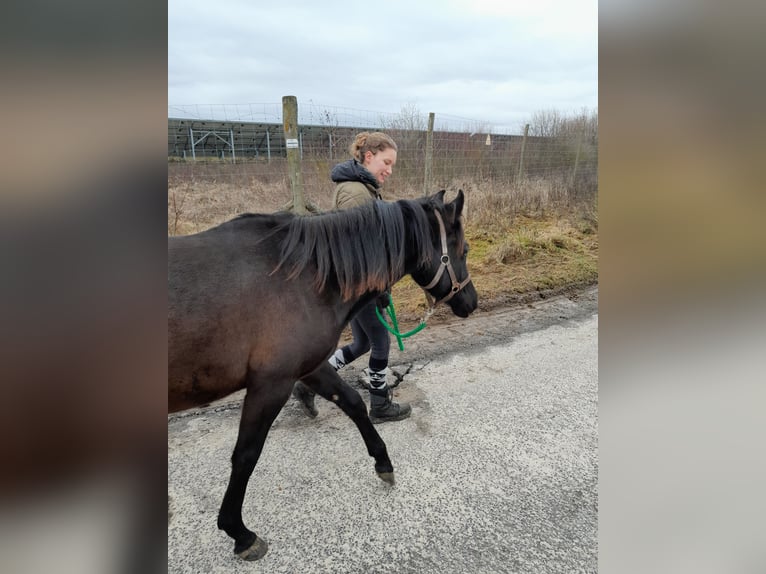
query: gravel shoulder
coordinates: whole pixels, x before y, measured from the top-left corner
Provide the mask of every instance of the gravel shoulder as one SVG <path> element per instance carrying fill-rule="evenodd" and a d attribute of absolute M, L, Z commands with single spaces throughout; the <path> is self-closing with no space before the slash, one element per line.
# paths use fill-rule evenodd
<path fill-rule="evenodd" d="M 290 399 L 273 426 L 247 492 L 243 512 L 244 521 L 270 544 L 269 552 L 259 563 L 247 563 L 233 555 L 231 540 L 216 528 L 216 517 L 229 474 L 229 461 L 238 430 L 240 398 L 234 396 L 205 408 L 168 417 L 168 488 L 172 515 L 168 528 L 168 572 L 252 572 L 320 574 L 404 573 L 597 572 L 598 547 L 598 288 L 594 287 L 473 315 L 431 326 L 405 343 L 405 351 L 392 351 L 392 365 L 406 372 L 395 394 L 414 408 L 410 419 L 378 426 L 396 470 L 396 485 L 392 487 L 379 480 L 355 426 L 335 405 L 318 399 L 319 417 L 310 420 Z M 342 375 L 353 383 L 359 373 L 345 368 Z"/>

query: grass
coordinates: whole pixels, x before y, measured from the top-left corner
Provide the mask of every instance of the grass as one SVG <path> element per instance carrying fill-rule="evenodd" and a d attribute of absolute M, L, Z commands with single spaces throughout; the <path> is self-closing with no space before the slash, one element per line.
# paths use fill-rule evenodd
<path fill-rule="evenodd" d="M 529 181 L 519 185 L 484 182 L 457 182 L 449 188 L 447 199 L 451 199 L 458 188 L 466 190 L 465 224 L 466 238 L 470 245 L 468 266 L 480 300 L 480 309 L 487 310 L 533 299 L 545 294 L 598 282 L 598 221 L 595 189 L 589 195 L 591 199 L 576 198 L 563 182 Z M 168 235 L 194 233 L 209 228 L 244 212 L 274 212 L 290 201 L 288 178 L 273 178 L 268 181 L 256 180 L 230 181 L 224 176 L 199 180 L 169 177 L 168 198 Z M 423 292 L 408 276 L 393 287 L 393 297 L 401 329 L 407 330 L 413 327 L 426 311 L 426 301 Z M 329 209 L 332 187 L 328 185 L 319 192 L 307 193 L 308 198 L 323 209 Z M 388 194 L 387 199 L 418 196 L 421 190 L 403 186 Z M 431 321 L 438 322 L 450 316 L 449 309 L 438 308 Z"/>
<path fill-rule="evenodd" d="M 523 300 L 531 295 L 597 282 L 597 238 L 593 233 L 583 234 L 568 220 L 559 218 L 552 219 L 546 218 L 534 220 L 523 218 L 518 221 L 518 229 L 511 223 L 508 229 L 490 231 L 468 225 L 465 235 L 470 245 L 469 268 L 475 286 L 480 295 L 480 308 L 487 309 Z M 405 278 L 394 287 L 393 294 L 398 317 L 413 320 L 422 315 L 426 309 L 425 298 L 421 289 L 409 278 Z"/>

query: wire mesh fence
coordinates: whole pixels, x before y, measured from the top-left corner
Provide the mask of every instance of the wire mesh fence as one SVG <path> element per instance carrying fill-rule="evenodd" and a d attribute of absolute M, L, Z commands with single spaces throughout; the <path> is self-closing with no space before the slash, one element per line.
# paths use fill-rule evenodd
<path fill-rule="evenodd" d="M 398 145 L 397 163 L 383 190 L 384 197 L 412 197 L 441 189 L 491 189 L 493 193 L 519 194 L 519 190 L 545 195 L 537 201 L 568 202 L 594 197 L 597 192 L 598 148 L 597 113 L 585 113 L 562 121 L 557 115 L 557 129 L 547 130 L 538 124 L 546 115 L 535 114 L 533 126 L 509 126 L 434 113 L 430 170 L 426 164 L 429 117 L 412 106 L 404 108 L 397 114 L 318 105 L 310 102 L 298 102 L 298 145 L 303 194 L 306 200 L 322 210 L 329 209 L 334 186 L 329 174 L 334 165 L 351 157 L 347 149 L 359 131 L 383 131 L 392 136 Z M 168 168 L 169 206 L 182 195 L 196 194 L 198 201 L 212 205 L 226 201 L 231 211 L 273 211 L 289 203 L 292 198 L 287 161 L 288 150 L 283 123 L 283 103 L 209 106 L 168 106 Z"/>

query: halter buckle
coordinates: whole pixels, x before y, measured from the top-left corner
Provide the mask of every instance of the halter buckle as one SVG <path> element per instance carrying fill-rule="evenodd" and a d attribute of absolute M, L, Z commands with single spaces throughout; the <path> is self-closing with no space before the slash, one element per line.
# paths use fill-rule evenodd
<path fill-rule="evenodd" d="M 430 309 L 423 321 L 427 320 L 436 305 L 441 302 L 447 302 L 457 293 L 471 281 L 469 273 L 462 283 L 458 281 L 450 262 L 450 258 L 447 249 L 447 244 L 444 224 L 438 211 L 434 211 L 440 230 L 440 237 L 442 252 L 440 259 L 441 265 L 431 282 L 425 286 L 421 286 L 426 296 Z M 441 299 L 437 300 L 431 296 L 427 290 L 437 285 L 446 268 L 452 281 L 452 286 L 449 294 Z"/>

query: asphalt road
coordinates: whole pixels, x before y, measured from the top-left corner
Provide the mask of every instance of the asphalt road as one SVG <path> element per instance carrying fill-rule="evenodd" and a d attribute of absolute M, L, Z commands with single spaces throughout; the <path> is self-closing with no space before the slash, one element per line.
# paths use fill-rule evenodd
<path fill-rule="evenodd" d="M 597 572 L 597 407 L 597 374 L 598 288 L 594 288 L 492 313 L 478 312 L 466 319 L 427 329 L 405 342 L 405 352 L 392 351 L 392 361 L 402 381 L 395 394 L 414 406 L 410 419 L 376 426 L 387 445 L 395 469 L 396 485 L 392 487 L 378 479 L 356 428 L 337 407 L 318 398 L 319 418 L 307 419 L 293 401 L 288 402 L 273 427 L 249 486 L 242 513 L 246 524 L 270 543 L 269 553 L 259 562 L 244 562 L 233 554 L 233 542 L 216 527 L 217 512 L 228 480 L 230 455 L 236 439 L 241 393 L 205 408 L 168 417 L 168 475 L 171 517 L 168 529 L 168 572 L 348 573 L 427 573 Z M 352 382 L 359 372 L 351 366 L 343 375 Z"/>

